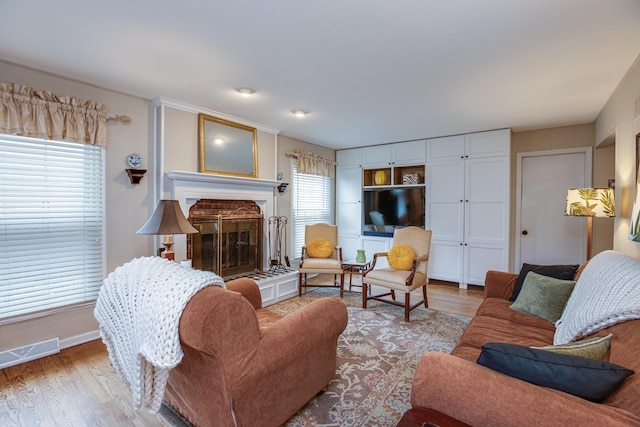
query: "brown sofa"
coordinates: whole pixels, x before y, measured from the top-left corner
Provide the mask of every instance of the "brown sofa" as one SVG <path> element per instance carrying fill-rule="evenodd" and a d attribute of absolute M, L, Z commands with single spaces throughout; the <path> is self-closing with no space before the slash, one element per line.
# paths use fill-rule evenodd
<path fill-rule="evenodd" d="M 432 352 L 423 356 L 418 365 L 412 388 L 411 401 L 413 408 L 428 408 L 472 426 L 619 426 L 640 425 L 640 320 L 630 320 L 596 332 L 592 336 L 613 335 L 607 360 L 635 371 L 620 387 L 601 403 L 595 403 L 564 392 L 532 384 L 500 373 L 476 363 L 483 344 L 490 342 L 512 343 L 528 346 L 543 346 L 553 344 L 555 324 L 541 318 L 511 309 L 508 299 L 513 291 L 518 274 L 490 271 L 486 275 L 483 302 L 455 348 L 451 354 Z"/>
<path fill-rule="evenodd" d="M 251 279 L 238 279 L 226 283 L 227 289 L 211 286 L 199 291 L 187 305 L 180 320 L 179 330 L 184 356 L 180 364 L 170 372 L 164 398 L 196 426 L 278 426 L 286 421 L 326 386 L 335 377 L 337 340 L 347 324 L 347 313 L 345 304 L 337 298 L 329 297 L 319 299 L 285 316 L 263 309 L 259 287 Z"/>

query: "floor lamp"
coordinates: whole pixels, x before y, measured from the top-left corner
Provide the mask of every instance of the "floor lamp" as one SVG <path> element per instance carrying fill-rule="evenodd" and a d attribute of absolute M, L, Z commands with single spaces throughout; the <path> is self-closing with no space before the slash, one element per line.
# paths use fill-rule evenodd
<path fill-rule="evenodd" d="M 189 222 L 185 217 L 177 200 L 160 200 L 157 205 L 153 214 L 141 229 L 137 231 L 137 234 L 144 235 L 166 235 L 162 244 L 165 248 L 164 253 L 164 257 L 169 260 L 174 260 L 174 253 L 171 249 L 173 244 L 172 235 L 177 234 L 190 234 L 199 232 Z"/>
<path fill-rule="evenodd" d="M 590 260 L 592 256 L 592 237 L 593 217 L 615 217 L 615 211 L 614 192 L 612 188 L 573 188 L 568 190 L 566 203 L 565 216 L 570 216 L 587 217 L 587 260 Z"/>

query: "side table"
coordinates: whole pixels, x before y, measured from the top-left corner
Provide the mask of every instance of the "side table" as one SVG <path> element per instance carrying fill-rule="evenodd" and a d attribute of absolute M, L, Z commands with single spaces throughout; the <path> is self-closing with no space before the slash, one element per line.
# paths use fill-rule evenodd
<path fill-rule="evenodd" d="M 352 275 L 357 274 L 362 275 L 362 272 L 370 268 L 372 262 L 368 261 L 361 263 L 354 260 L 349 260 L 347 261 L 343 261 L 343 270 L 345 274 L 349 273 L 349 291 L 353 290 L 352 289 Z M 362 286 L 360 285 L 354 285 L 357 286 Z"/>

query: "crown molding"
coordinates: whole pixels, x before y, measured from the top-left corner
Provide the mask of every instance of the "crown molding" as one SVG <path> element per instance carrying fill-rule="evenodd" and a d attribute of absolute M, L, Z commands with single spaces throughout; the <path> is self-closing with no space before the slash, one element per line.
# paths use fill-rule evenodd
<path fill-rule="evenodd" d="M 276 135 L 280 134 L 280 130 L 275 128 L 258 123 L 252 122 L 238 117 L 201 107 L 175 100 L 163 97 L 157 97 L 152 100 L 153 108 L 161 106 L 168 107 L 196 114 L 202 113 L 213 116 L 236 123 L 256 128 L 257 130 Z"/>

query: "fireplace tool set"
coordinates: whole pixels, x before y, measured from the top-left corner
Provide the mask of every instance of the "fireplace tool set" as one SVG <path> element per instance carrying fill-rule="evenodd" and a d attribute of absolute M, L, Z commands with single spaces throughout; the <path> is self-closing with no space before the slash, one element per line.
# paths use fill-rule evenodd
<path fill-rule="evenodd" d="M 268 220 L 269 262 L 269 271 L 273 272 L 278 271 L 289 271 L 290 264 L 288 256 L 286 254 L 286 225 L 288 221 L 285 216 L 270 216 Z M 284 253 L 282 250 L 282 243 L 284 239 Z M 283 255 L 286 265 L 282 263 Z"/>

